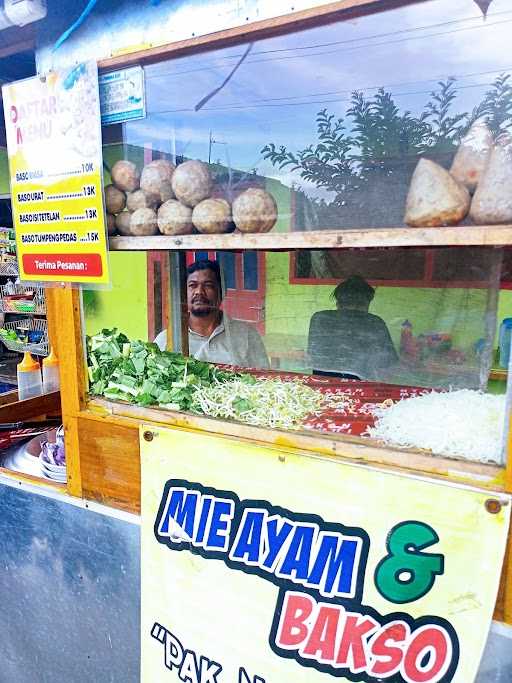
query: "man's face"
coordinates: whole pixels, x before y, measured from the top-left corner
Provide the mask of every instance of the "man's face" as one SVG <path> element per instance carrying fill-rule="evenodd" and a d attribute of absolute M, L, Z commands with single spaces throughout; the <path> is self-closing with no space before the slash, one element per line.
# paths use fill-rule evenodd
<path fill-rule="evenodd" d="M 193 316 L 204 317 L 219 309 L 221 300 L 220 293 L 215 273 L 209 269 L 197 271 L 188 276 L 187 283 L 187 298 L 188 310 Z"/>

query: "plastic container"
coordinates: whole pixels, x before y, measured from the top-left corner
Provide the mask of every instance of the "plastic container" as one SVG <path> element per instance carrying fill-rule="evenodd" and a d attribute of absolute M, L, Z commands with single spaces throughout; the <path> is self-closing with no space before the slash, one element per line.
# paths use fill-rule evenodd
<path fill-rule="evenodd" d="M 29 352 L 25 351 L 23 361 L 17 365 L 17 376 L 19 400 L 24 400 L 38 396 L 42 394 L 42 378 L 39 363 L 33 358 Z"/>
<path fill-rule="evenodd" d="M 507 370 L 509 365 L 511 344 L 512 326 L 512 318 L 504 318 L 500 326 L 499 335 L 499 366 Z"/>
<path fill-rule="evenodd" d="M 413 340 L 412 328 L 413 326 L 409 320 L 405 320 L 402 324 L 401 328 L 400 347 L 400 355 L 410 355 L 412 348 L 412 338 Z"/>
<path fill-rule="evenodd" d="M 45 394 L 54 392 L 60 390 L 59 361 L 52 348 L 49 355 L 43 359 L 43 393 Z"/>

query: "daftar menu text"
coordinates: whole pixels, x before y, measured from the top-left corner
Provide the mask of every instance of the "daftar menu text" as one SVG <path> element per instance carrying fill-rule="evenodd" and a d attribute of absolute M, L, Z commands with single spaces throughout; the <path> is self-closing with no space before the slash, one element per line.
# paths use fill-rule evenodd
<path fill-rule="evenodd" d="M 76 65 L 70 69 L 5 85 L 2 89 L 9 159 L 12 202 L 21 280 L 108 284 L 109 278 L 102 184 L 102 151 L 97 67 L 93 61 Z"/>

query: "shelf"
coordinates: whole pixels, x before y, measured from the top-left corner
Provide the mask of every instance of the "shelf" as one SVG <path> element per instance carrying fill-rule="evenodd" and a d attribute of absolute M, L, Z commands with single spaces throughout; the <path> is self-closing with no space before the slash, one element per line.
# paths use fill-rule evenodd
<path fill-rule="evenodd" d="M 0 263 L 0 276 L 18 277 L 19 273 L 17 263 L 13 262 L 14 263 Z"/>
<path fill-rule="evenodd" d="M 45 297 L 43 288 L 18 284 L 9 286 L 7 285 L 0 286 L 0 311 L 7 313 L 11 313 L 29 315 L 45 315 L 46 311 Z M 34 295 L 32 300 L 26 299 L 24 303 L 17 299 L 12 299 L 11 296 L 22 296 L 30 293 Z"/>
<path fill-rule="evenodd" d="M 38 356 L 47 356 L 49 352 L 48 330 L 46 319 L 31 318 L 26 321 L 16 321 L 3 324 L 5 329 L 17 332 L 18 328 L 41 332 L 42 334 L 41 340 L 36 343 L 32 342 L 25 342 L 1 338 L 0 340 L 8 349 L 19 353 L 28 352 Z"/>
<path fill-rule="evenodd" d="M 236 233 L 207 235 L 203 234 L 172 236 L 133 237 L 115 236 L 110 238 L 110 249 L 118 251 L 185 250 L 236 250 L 240 249 L 287 250 L 309 248 L 319 249 L 328 248 L 384 247 L 485 246 L 503 246 L 512 243 L 512 224 L 495 226 L 468 226 L 433 228 L 411 228 L 403 227 L 300 232 L 251 234 Z"/>
<path fill-rule="evenodd" d="M 417 449 L 386 446 L 380 442 L 365 437 L 309 431 L 291 431 L 272 429 L 190 413 L 152 408 L 144 408 L 121 402 L 114 402 L 98 397 L 90 397 L 85 411 L 79 416 L 99 421 L 103 431 L 108 419 L 128 418 L 127 427 L 137 427 L 137 423 L 163 425 L 265 443 L 282 448 L 295 448 L 330 456 L 341 457 L 361 463 L 371 463 L 429 475 L 489 488 L 501 486 L 500 478 L 504 468 L 498 465 L 436 456 Z"/>

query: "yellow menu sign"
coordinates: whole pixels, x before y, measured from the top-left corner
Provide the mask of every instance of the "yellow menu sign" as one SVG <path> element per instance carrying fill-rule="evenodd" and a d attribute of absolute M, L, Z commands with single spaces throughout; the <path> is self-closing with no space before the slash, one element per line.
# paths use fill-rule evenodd
<path fill-rule="evenodd" d="M 20 276 L 20 280 L 106 284 L 110 281 L 109 274 L 102 183 L 102 149 L 97 65 L 92 61 L 79 64 L 67 70 L 51 72 L 46 77 L 36 77 L 6 85 L 2 87 L 9 163 L 12 201 Z"/>
<path fill-rule="evenodd" d="M 359 681 L 370 683 L 470 683 L 475 680 L 493 614 L 510 520 L 510 497 L 443 482 L 276 447 L 183 430 L 141 426 L 141 440 L 142 682 L 175 681 L 234 683 L 317 683 Z"/>

